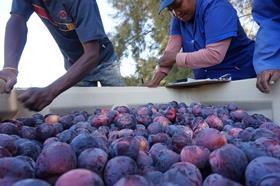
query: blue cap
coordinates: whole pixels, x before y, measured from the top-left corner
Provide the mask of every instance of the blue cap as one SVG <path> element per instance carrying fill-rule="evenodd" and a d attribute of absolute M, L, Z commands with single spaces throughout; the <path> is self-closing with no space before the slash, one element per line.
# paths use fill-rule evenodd
<path fill-rule="evenodd" d="M 174 2 L 174 0 L 161 0 L 160 2 L 160 6 L 158 14 L 160 14 L 162 11 L 163 10 L 166 8 Z"/>

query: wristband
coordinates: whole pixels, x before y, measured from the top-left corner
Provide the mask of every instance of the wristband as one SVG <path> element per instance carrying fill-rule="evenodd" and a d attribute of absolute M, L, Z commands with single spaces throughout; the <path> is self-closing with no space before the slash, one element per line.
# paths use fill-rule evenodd
<path fill-rule="evenodd" d="M 10 67 L 4 67 L 3 70 L 9 70 L 15 72 L 17 74 L 18 74 L 18 70 L 16 68 Z"/>
<path fill-rule="evenodd" d="M 163 73 L 166 77 L 168 74 L 166 72 L 162 71 L 159 70 L 159 72 Z"/>

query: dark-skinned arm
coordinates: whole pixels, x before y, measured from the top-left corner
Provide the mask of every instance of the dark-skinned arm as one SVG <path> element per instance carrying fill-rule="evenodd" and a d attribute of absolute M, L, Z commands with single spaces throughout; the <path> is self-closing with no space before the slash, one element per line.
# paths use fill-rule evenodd
<path fill-rule="evenodd" d="M 48 86 L 43 88 L 31 88 L 22 93 L 18 98 L 25 106 L 31 110 L 38 111 L 42 110 L 46 106 L 50 104 L 57 96 L 63 92 L 76 84 L 84 78 L 87 73 L 98 65 L 99 61 L 100 46 L 99 41 L 91 41 L 83 44 L 84 54 L 77 60 L 65 74 Z"/>
<path fill-rule="evenodd" d="M 48 86 L 55 96 L 57 96 L 63 92 L 76 84 L 83 79 L 86 74 L 91 70 L 97 66 L 99 62 L 100 46 L 99 41 L 92 41 L 83 44 L 84 52 L 84 53 L 71 67 L 66 74 L 61 77 L 49 86 Z"/>
<path fill-rule="evenodd" d="M 26 43 L 28 30 L 25 18 L 19 15 L 13 14 L 12 14 L 6 25 L 5 37 L 4 56 L 4 67 L 0 72 L 0 79 L 3 79 L 6 83 L 5 88 L 5 92 L 9 93 L 10 92 L 17 81 L 17 76 L 18 72 L 17 72 L 19 61 Z"/>

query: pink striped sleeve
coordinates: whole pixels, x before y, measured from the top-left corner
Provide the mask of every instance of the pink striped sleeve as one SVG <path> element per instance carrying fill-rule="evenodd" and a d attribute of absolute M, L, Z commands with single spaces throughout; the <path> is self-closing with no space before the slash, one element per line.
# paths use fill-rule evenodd
<path fill-rule="evenodd" d="M 195 69 L 196 68 L 203 68 L 213 66 L 218 64 L 221 63 L 224 59 L 230 45 L 231 41 L 231 39 L 227 39 L 219 42 L 207 45 L 205 49 L 202 49 L 195 52 L 183 53 L 178 53 L 176 57 L 176 62 L 177 66 L 184 68 L 191 68 Z"/>
<path fill-rule="evenodd" d="M 182 47 L 182 37 L 179 35 L 173 35 L 175 36 L 170 36 L 169 40 L 165 49 L 165 51 L 172 52 L 178 52 L 176 53 L 180 52 L 180 51 Z M 159 71 L 164 73 L 167 74 L 171 71 L 172 67 L 159 67 Z"/>

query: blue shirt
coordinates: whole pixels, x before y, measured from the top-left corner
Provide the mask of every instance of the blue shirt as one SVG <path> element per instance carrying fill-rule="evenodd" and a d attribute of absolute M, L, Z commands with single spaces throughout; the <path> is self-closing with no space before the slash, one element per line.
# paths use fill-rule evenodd
<path fill-rule="evenodd" d="M 41 0 L 13 0 L 11 14 L 15 14 L 23 16 L 27 21 L 34 11 L 37 13 L 52 35 L 57 43 L 65 59 L 65 68 L 69 69 L 73 63 L 79 59 L 84 52 L 82 44 L 89 41 L 97 40 L 101 43 L 100 62 L 109 60 L 113 56 L 115 56 L 112 44 L 106 35 L 104 29 L 96 0 L 49 0 L 45 1 Z"/>
<path fill-rule="evenodd" d="M 253 0 L 253 16 L 255 20 L 260 26 L 256 39 L 256 46 L 254 56 L 254 66 L 257 73 L 258 74 L 266 70 L 275 70 L 280 69 L 280 0 Z"/>
<path fill-rule="evenodd" d="M 231 74 L 233 80 L 252 78 L 256 76 L 252 63 L 254 48 L 254 42 L 247 37 L 240 23 L 235 10 L 227 0 L 196 0 L 196 10 L 195 17 L 193 22 L 185 22 L 175 17 L 172 18 L 171 27 L 171 35 L 181 35 L 183 39 L 183 52 L 193 52 L 207 47 L 206 45 L 218 42 L 232 37 L 232 40 L 230 46 L 222 63 L 207 68 L 199 69 L 193 69 L 193 72 L 196 79 L 213 78 L 217 78 L 227 73 Z"/>

